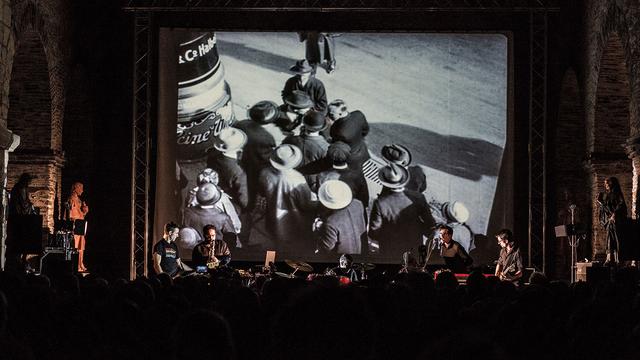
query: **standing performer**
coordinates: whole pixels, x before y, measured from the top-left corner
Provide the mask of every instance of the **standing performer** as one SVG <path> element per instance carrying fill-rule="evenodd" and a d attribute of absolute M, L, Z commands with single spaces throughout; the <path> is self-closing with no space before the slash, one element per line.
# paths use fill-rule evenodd
<path fill-rule="evenodd" d="M 181 261 L 178 248 L 175 242 L 178 238 L 179 234 L 179 228 L 177 224 L 170 222 L 165 225 L 162 239 L 153 246 L 153 261 L 154 269 L 157 274 L 166 273 L 172 277 L 174 277 L 178 274 L 180 270 L 191 270 L 188 266 L 184 265 Z"/>
<path fill-rule="evenodd" d="M 495 276 L 499 277 L 500 280 L 513 282 L 517 286 L 519 281 L 523 275 L 523 262 L 519 247 L 513 238 L 513 235 L 511 231 L 507 229 L 500 230 L 496 236 L 498 243 L 501 249 L 495 272 Z"/>
<path fill-rule="evenodd" d="M 29 187 L 31 182 L 36 177 L 28 173 L 23 173 L 16 184 L 12 188 L 10 193 L 8 207 L 7 226 L 6 251 L 7 268 L 12 268 L 24 270 L 29 272 L 32 270 L 27 260 L 27 252 L 25 246 L 25 241 L 23 228 L 25 224 L 20 220 L 29 215 L 36 215 L 38 212 L 31 200 L 31 195 Z"/>
<path fill-rule="evenodd" d="M 606 264 L 613 263 L 618 264 L 621 245 L 624 246 L 624 227 L 627 217 L 627 207 L 623 195 L 621 191 L 619 182 L 616 177 L 610 177 L 604 180 L 605 193 L 600 193 L 597 200 L 599 205 L 599 218 L 601 226 L 605 229 L 607 244 Z"/>
<path fill-rule="evenodd" d="M 87 213 L 88 213 L 89 209 L 87 205 L 80 197 L 83 193 L 83 184 L 80 182 L 76 182 L 72 184 L 71 193 L 66 202 L 66 210 L 65 219 L 71 221 L 84 220 Z M 78 251 L 78 272 L 86 272 L 87 270 L 84 263 L 85 235 L 78 235 L 74 234 L 74 241 L 75 247 Z"/>

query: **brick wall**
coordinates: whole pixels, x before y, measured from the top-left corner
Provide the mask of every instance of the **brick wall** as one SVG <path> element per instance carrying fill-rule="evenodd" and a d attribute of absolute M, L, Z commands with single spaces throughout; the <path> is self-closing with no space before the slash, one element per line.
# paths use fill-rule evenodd
<path fill-rule="evenodd" d="M 52 128 L 51 123 L 51 100 L 47 59 L 39 36 L 36 31 L 31 30 L 21 35 L 15 56 L 9 92 L 10 107 L 8 113 L 8 128 L 21 137 L 20 147 L 17 151 L 22 153 L 27 152 L 41 151 L 51 149 Z"/>
<path fill-rule="evenodd" d="M 560 92 L 561 96 L 558 113 L 558 123 L 555 136 L 556 141 L 554 161 L 555 175 L 555 186 L 552 191 L 556 192 L 556 202 L 557 216 L 555 225 L 570 224 L 572 220 L 569 205 L 576 205 L 573 220 L 577 223 L 586 225 L 590 223 L 591 205 L 587 175 L 584 165 L 586 154 L 586 131 L 584 125 L 584 111 L 580 98 L 580 91 L 577 76 L 574 70 L 570 69 L 564 77 Z M 556 277 L 563 278 L 570 278 L 571 249 L 566 238 L 553 240 L 555 258 L 550 261 L 555 267 L 554 272 Z M 589 247 L 583 242 L 578 250 L 578 258 L 589 256 L 584 249 Z"/>

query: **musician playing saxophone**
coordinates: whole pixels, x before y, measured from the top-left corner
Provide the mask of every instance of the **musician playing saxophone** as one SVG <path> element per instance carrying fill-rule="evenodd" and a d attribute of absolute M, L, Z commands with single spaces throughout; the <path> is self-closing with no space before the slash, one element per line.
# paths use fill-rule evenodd
<path fill-rule="evenodd" d="M 513 283 L 517 286 L 519 281 L 523 275 L 523 265 L 520 250 L 516 242 L 514 241 L 512 232 L 507 229 L 501 229 L 496 236 L 498 243 L 501 249 L 496 268 L 495 275 L 504 281 L 509 281 Z"/>
<path fill-rule="evenodd" d="M 226 243 L 222 240 L 216 240 L 216 234 L 217 228 L 213 225 L 209 224 L 204 226 L 203 233 L 205 240 L 194 247 L 192 254 L 192 261 L 195 266 L 206 266 L 210 269 L 216 268 L 222 265 L 227 265 L 231 259 L 231 253 Z"/>

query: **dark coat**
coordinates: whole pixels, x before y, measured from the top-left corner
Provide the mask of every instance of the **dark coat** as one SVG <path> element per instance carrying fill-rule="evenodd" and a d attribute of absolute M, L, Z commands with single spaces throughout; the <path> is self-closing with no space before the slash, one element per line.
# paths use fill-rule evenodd
<path fill-rule="evenodd" d="M 230 248 L 235 248 L 237 236 L 231 218 L 226 214 L 214 207 L 210 207 L 202 208 L 201 206 L 187 207 L 184 212 L 184 226 L 192 228 L 198 232 L 203 239 L 204 237 L 202 233 L 204 225 L 211 224 L 215 226 L 217 230 L 217 239 L 223 240 L 228 244 Z"/>
<path fill-rule="evenodd" d="M 207 166 L 215 170 L 219 176 L 219 187 L 230 196 L 238 214 L 248 206 L 249 198 L 247 180 L 247 176 L 243 168 L 239 165 L 237 160 L 225 156 L 221 153 L 215 150 L 209 157 L 207 161 Z"/>
<path fill-rule="evenodd" d="M 407 190 L 403 192 L 387 192 L 374 201 L 371 213 L 369 231 L 369 236 L 373 239 L 378 241 L 380 246 L 380 253 L 388 257 L 400 259 L 402 253 L 411 249 L 415 249 L 422 244 L 424 234 L 430 233 L 434 221 L 425 198 L 422 194 Z"/>
<path fill-rule="evenodd" d="M 247 136 L 247 144 L 244 146 L 242 158 L 240 162 L 246 173 L 250 207 L 252 208 L 258 184 L 258 178 L 260 171 L 270 165 L 269 160 L 272 151 L 275 147 L 276 143 L 273 135 L 260 124 L 252 120 L 243 120 L 233 125 L 237 128 L 245 132 Z"/>
<path fill-rule="evenodd" d="M 426 176 L 424 172 L 421 167 L 417 166 L 409 166 L 408 169 L 410 175 L 410 179 L 408 184 L 406 185 L 406 189 L 422 193 L 425 191 L 427 187 Z"/>
<path fill-rule="evenodd" d="M 317 202 L 311 197 L 311 192 L 304 177 L 297 170 L 280 170 L 270 167 L 263 170 L 260 175 L 259 194 L 266 199 L 265 224 L 252 224 L 256 227 L 265 227 L 251 230 L 264 234 L 269 237 L 265 241 L 275 244 L 278 249 L 300 254 L 304 253 L 311 254 L 314 246 L 311 236 L 311 229 Z"/>
<path fill-rule="evenodd" d="M 322 225 L 319 230 L 317 240 L 317 245 L 319 250 L 324 253 L 345 254 L 360 254 L 363 242 L 367 241 L 366 215 L 362 204 L 358 199 L 353 199 L 351 203 L 345 208 L 337 210 L 328 210 L 328 214 L 324 217 Z"/>
<path fill-rule="evenodd" d="M 367 146 L 364 140 L 369 131 L 369 125 L 364 114 L 360 111 L 356 110 L 349 113 L 346 117 L 336 120 L 332 125 L 330 129 L 331 142 L 340 141 L 347 143 L 351 148 L 351 152 L 349 162 L 349 167 L 355 169 L 361 169 L 363 163 L 370 158 Z"/>
<path fill-rule="evenodd" d="M 314 109 L 321 112 L 326 112 L 327 106 L 327 98 L 324 84 L 318 79 L 312 76 L 304 86 L 300 83 L 298 75 L 296 75 L 288 79 L 285 84 L 284 88 L 282 91 L 282 97 L 283 101 L 295 90 L 300 90 L 306 93 L 311 99 L 314 104 Z"/>
<path fill-rule="evenodd" d="M 291 144 L 296 146 L 301 149 L 303 155 L 303 159 L 301 163 L 297 168 L 298 170 L 305 165 L 314 162 L 319 161 L 325 157 L 329 146 L 329 144 L 323 136 L 309 136 L 306 134 L 296 136 L 289 136 L 283 140 L 283 144 Z M 310 186 L 316 179 L 317 175 L 305 175 L 305 178 Z"/>

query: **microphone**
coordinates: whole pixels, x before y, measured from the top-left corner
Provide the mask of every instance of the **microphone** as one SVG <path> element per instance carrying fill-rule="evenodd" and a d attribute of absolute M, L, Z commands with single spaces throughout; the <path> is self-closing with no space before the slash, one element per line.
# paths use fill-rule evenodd
<path fill-rule="evenodd" d="M 572 211 L 576 209 L 578 207 L 574 204 L 571 204 L 569 207 L 571 211 L 572 209 Z"/>

